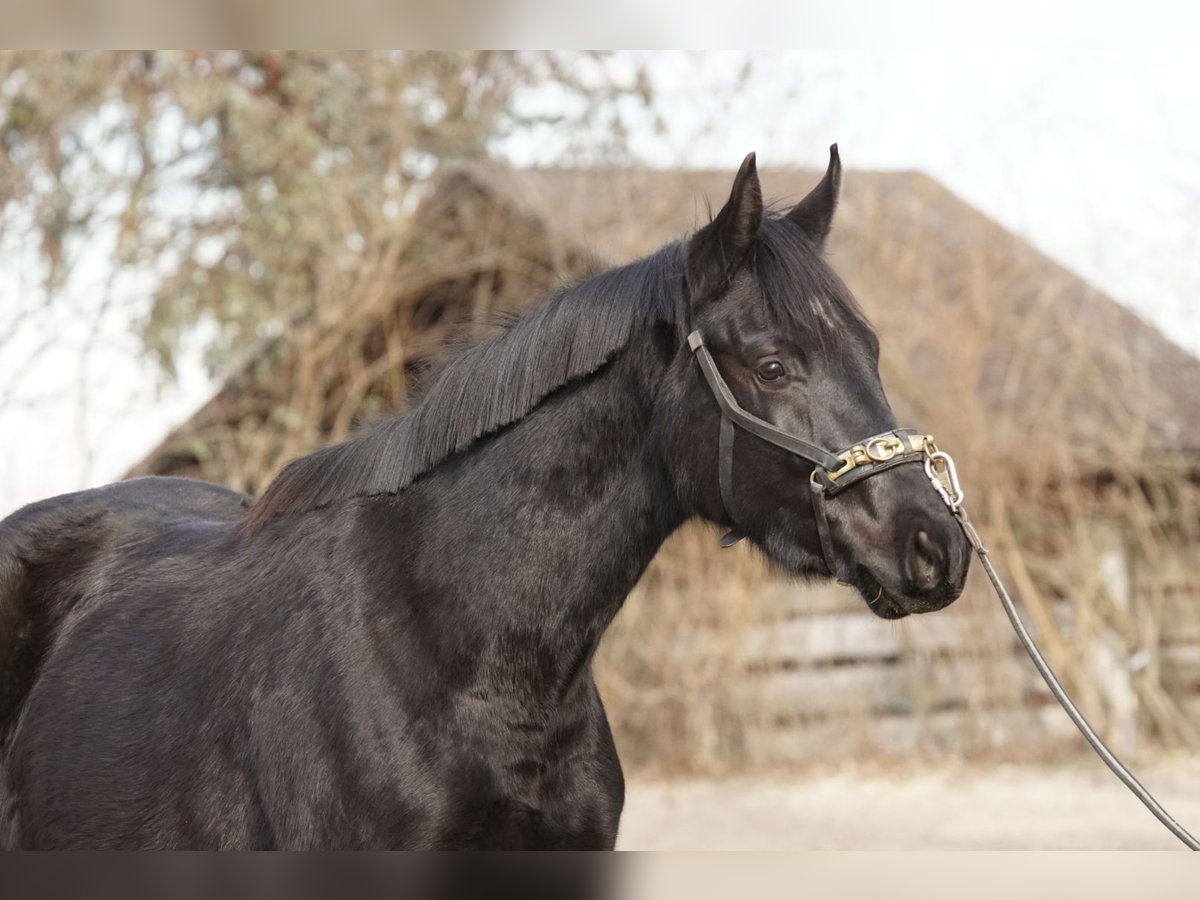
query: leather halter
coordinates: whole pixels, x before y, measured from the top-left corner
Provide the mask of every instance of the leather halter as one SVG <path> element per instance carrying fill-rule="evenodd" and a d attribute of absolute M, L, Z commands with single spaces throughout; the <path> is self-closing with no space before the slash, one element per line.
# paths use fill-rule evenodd
<path fill-rule="evenodd" d="M 873 436 L 839 453 L 834 453 L 789 433 L 743 409 L 722 377 L 698 330 L 688 335 L 688 343 L 722 412 L 719 442 L 719 484 L 726 515 L 733 527 L 721 540 L 721 547 L 730 547 L 745 536 L 737 526 L 733 479 L 733 451 L 735 426 L 814 464 L 810 482 L 810 495 L 824 562 L 833 577 L 846 580 L 833 547 L 825 501 L 866 478 L 904 464 L 925 462 L 929 472 L 929 463 L 945 455 L 938 452 L 931 436 L 910 428 L 900 428 Z"/>

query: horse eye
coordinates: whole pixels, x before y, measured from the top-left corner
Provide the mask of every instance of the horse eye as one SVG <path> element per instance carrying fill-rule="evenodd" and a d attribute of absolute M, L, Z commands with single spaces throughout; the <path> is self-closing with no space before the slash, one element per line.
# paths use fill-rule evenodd
<path fill-rule="evenodd" d="M 773 382 L 778 380 L 786 374 L 783 366 L 779 361 L 774 360 L 763 363 L 756 370 L 757 377 L 764 382 Z"/>

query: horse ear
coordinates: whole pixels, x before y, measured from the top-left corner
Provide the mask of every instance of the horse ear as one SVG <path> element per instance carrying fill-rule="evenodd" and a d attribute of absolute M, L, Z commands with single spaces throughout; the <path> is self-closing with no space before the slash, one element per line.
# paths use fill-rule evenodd
<path fill-rule="evenodd" d="M 837 143 L 830 146 L 830 159 L 826 173 L 816 187 L 787 214 L 787 218 L 796 224 L 819 246 L 823 245 L 828 235 L 840 192 L 841 166 Z"/>
<path fill-rule="evenodd" d="M 763 216 L 763 199 L 757 172 L 755 153 L 750 153 L 745 158 L 735 178 L 729 199 L 710 223 L 696 233 L 689 241 L 687 255 L 687 275 L 690 292 L 693 300 L 711 297 L 722 289 L 745 260 L 757 237 Z"/>

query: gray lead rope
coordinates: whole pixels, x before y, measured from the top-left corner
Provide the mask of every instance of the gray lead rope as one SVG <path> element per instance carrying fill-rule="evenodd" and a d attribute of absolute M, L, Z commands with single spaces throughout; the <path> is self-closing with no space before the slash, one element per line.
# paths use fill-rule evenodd
<path fill-rule="evenodd" d="M 1173 818 L 1107 746 L 1090 725 L 1066 692 L 1024 625 L 1011 598 L 991 562 L 989 553 L 962 506 L 962 492 L 958 485 L 952 462 L 946 457 L 946 465 L 938 469 L 927 465 L 927 474 L 957 519 L 984 569 L 1022 646 L 1055 698 L 1092 748 L 1115 775 L 1151 812 L 1166 828 L 1191 850 L 1200 850 L 1200 842 Z"/>

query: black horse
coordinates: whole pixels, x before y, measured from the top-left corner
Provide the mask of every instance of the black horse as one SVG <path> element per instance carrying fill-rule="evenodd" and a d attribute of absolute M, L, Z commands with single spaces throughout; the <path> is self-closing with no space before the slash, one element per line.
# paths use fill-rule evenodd
<path fill-rule="evenodd" d="M 960 594 L 970 553 L 957 524 L 919 466 L 898 466 L 828 499 L 825 553 L 812 500 L 818 473 L 810 459 L 739 429 L 737 443 L 720 439 L 727 420 L 687 338 L 694 331 L 740 408 L 815 446 L 839 448 L 896 426 L 877 373 L 878 342 L 851 295 L 821 255 L 840 187 L 837 149 L 814 192 L 786 213 L 765 210 L 752 154 L 741 167 L 726 206 L 691 238 L 563 289 L 495 339 L 466 349 L 449 362 L 413 411 L 289 464 L 258 501 L 217 486 L 178 478 L 138 479 L 31 504 L 0 523 L 0 725 L 4 838 L 11 847 L 373 848 L 612 848 L 623 804 L 623 775 L 590 667 L 599 640 L 664 539 L 693 516 L 739 530 L 778 565 L 799 576 L 840 577 L 854 584 L 877 614 L 889 618 L 940 609 Z"/>

